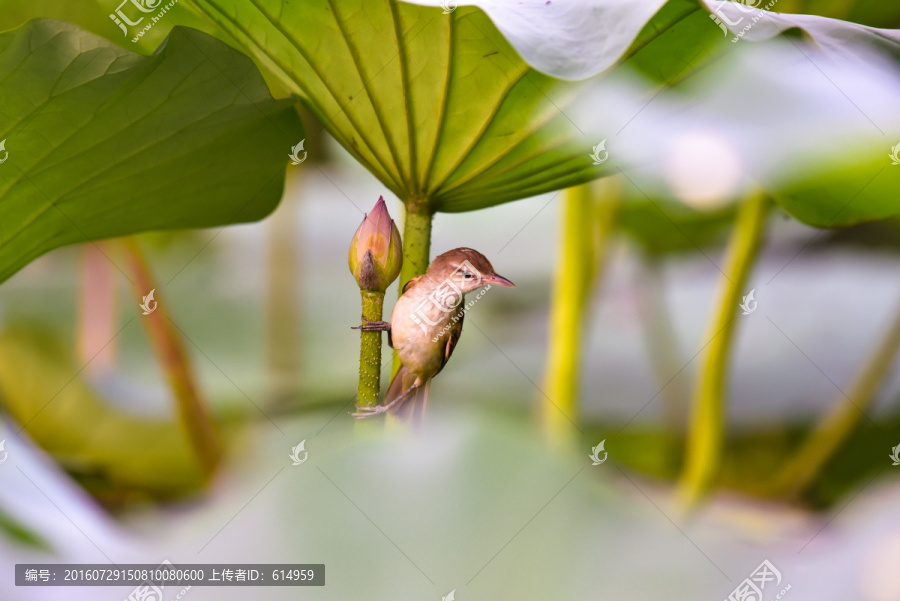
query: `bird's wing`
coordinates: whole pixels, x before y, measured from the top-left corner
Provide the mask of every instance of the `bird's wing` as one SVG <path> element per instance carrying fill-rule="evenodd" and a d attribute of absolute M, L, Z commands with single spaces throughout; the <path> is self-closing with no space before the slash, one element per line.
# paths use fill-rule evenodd
<path fill-rule="evenodd" d="M 409 280 L 404 286 L 401 293 L 406 293 L 410 288 L 423 278 L 423 275 L 419 275 Z"/>
<path fill-rule="evenodd" d="M 447 340 L 444 349 L 441 365 L 435 375 L 440 372 L 449 360 L 461 336 L 465 312 L 459 311 L 459 320 L 451 326 L 450 330 L 447 333 Z"/>

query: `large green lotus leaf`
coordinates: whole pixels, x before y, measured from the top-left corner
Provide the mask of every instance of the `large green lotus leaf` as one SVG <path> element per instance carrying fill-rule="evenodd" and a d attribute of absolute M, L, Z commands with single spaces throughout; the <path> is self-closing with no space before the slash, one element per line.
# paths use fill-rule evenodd
<path fill-rule="evenodd" d="M 393 0 L 253 0 L 189 0 L 258 61 L 261 67 L 277 75 L 326 125 L 337 140 L 398 196 L 408 202 L 427 202 L 433 210 L 460 211 L 476 209 L 572 185 L 614 172 L 614 160 L 595 166 L 589 156 L 592 146 L 602 141 L 592 134 L 588 138 L 563 111 L 585 83 L 563 82 L 527 64 L 482 9 L 462 5 L 446 15 L 439 7 L 414 5 Z M 618 10 L 629 18 L 607 21 L 590 39 L 610 37 L 601 59 L 607 67 L 624 56 L 645 67 L 662 57 L 671 57 L 670 63 L 652 64 L 657 76 L 667 79 L 686 70 L 682 54 L 715 39 L 716 31 L 696 2 L 675 0 L 656 11 L 663 2 L 639 3 Z M 700 36 L 668 35 L 674 25 L 692 34 L 698 22 L 706 26 Z M 583 67 L 563 74 L 583 74 Z M 599 4 L 622 5 L 604 0 Z"/>
<path fill-rule="evenodd" d="M 273 210 L 281 197 L 286 159 L 291 147 L 303 138 L 301 125 L 289 101 L 273 101 L 253 62 L 221 42 L 198 31 L 176 28 L 163 48 L 150 58 L 134 54 L 70 24 L 42 19 L 0 35 L 0 136 L 5 148 L 0 154 L 0 283 L 36 257 L 62 245 L 152 230 L 206 227 L 260 219 Z"/>

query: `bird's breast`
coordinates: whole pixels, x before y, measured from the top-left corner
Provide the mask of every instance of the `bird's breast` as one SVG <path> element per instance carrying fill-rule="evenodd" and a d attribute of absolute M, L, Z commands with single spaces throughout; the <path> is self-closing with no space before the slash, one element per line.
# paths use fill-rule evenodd
<path fill-rule="evenodd" d="M 442 365 L 446 336 L 441 335 L 454 321 L 459 319 L 458 313 L 463 304 L 448 308 L 446 301 L 426 290 L 420 291 L 413 288 L 399 298 L 392 312 L 391 323 L 393 343 L 402 363 L 416 374 L 429 377 L 438 371 Z"/>

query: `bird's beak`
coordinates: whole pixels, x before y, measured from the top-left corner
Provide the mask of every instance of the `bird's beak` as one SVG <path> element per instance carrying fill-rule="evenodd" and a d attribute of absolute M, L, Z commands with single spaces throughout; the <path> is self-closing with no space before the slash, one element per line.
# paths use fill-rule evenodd
<path fill-rule="evenodd" d="M 497 274 L 493 274 L 487 276 L 483 278 L 483 282 L 489 284 L 496 284 L 501 286 L 510 287 L 515 287 L 515 284 L 509 280 Z"/>

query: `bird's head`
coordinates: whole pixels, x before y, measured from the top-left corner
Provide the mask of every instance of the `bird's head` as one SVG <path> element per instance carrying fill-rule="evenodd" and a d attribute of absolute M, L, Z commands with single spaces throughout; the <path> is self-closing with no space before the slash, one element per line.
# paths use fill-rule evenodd
<path fill-rule="evenodd" d="M 509 287 L 515 287 L 512 282 L 496 273 L 486 257 L 473 249 L 463 247 L 454 249 L 437 256 L 432 262 L 427 271 L 429 278 L 438 282 L 449 281 L 464 294 L 486 285 L 497 285 Z"/>

